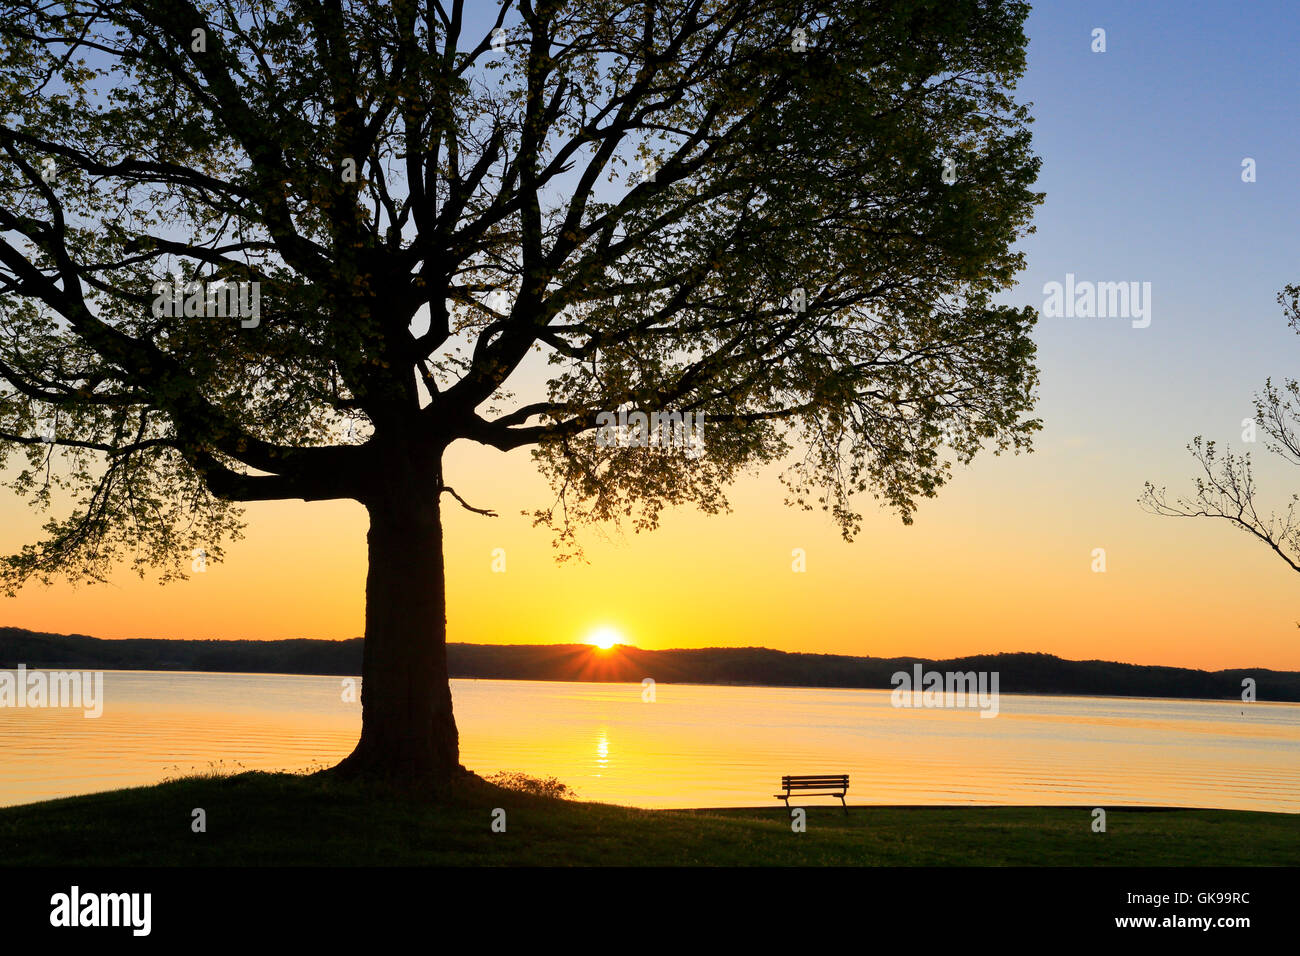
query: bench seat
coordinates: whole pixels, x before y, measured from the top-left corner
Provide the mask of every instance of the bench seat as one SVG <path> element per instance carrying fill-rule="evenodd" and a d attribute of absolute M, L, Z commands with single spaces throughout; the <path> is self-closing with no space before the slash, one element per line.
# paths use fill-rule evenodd
<path fill-rule="evenodd" d="M 781 785 L 785 792 L 776 794 L 774 798 L 784 800 L 787 807 L 791 796 L 801 794 L 807 796 L 839 797 L 847 815 L 847 805 L 845 797 L 849 784 L 849 776 L 845 774 L 820 774 L 818 775 L 786 775 L 781 778 Z"/>

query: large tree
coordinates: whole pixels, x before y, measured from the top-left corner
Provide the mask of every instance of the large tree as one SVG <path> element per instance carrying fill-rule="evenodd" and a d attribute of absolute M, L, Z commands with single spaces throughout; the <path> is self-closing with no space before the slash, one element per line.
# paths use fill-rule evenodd
<path fill-rule="evenodd" d="M 499 4 L 411 0 L 5 0 L 0 36 L 0 454 L 16 452 L 11 487 L 66 512 L 2 568 L 9 586 L 62 574 L 98 581 L 120 560 L 181 574 L 196 547 L 215 561 L 244 501 L 355 499 L 369 511 L 362 738 L 342 770 L 446 780 L 460 765 L 447 666 L 441 494 L 472 502 L 443 484 L 443 452 L 460 438 L 505 450 L 531 445 L 558 497 L 536 514 L 569 546 L 574 522 L 627 516 L 652 526 L 665 503 L 724 507 L 723 489 L 741 468 L 782 460 L 789 502 L 828 510 L 849 537 L 860 524 L 853 496 L 871 491 L 909 520 L 915 505 L 981 448 L 1022 450 L 1034 432 L 1033 310 L 994 304 L 1023 263 L 1013 248 L 1038 201 L 1025 109 L 1010 94 L 1024 66 L 1026 4 L 1004 0 L 660 0 L 512 0 Z M 616 409 L 704 414 L 704 450 L 604 442 L 597 418 Z M 220 282 L 259 305 L 243 319 L 212 317 Z M 181 307 L 159 282 L 179 282 Z"/>

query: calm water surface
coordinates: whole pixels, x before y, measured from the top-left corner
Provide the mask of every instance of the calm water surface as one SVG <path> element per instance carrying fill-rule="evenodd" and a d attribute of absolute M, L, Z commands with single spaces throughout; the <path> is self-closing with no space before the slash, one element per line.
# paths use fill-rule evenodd
<path fill-rule="evenodd" d="M 850 804 L 1053 804 L 1189 806 L 1300 812 L 1300 705 L 1287 704 L 1002 695 L 997 718 L 981 718 L 975 710 L 894 709 L 888 691 L 658 684 L 655 703 L 643 703 L 641 685 L 456 679 L 452 683 L 464 765 L 484 775 L 503 770 L 559 778 L 585 799 L 649 807 L 743 806 L 769 804 L 783 773 L 850 773 Z M 223 769 L 305 769 L 330 765 L 350 753 L 360 731 L 360 705 L 342 701 L 341 678 L 308 676 L 107 671 L 104 713 L 88 720 L 77 710 L 0 708 L 0 806 L 148 783 L 218 765 Z"/>

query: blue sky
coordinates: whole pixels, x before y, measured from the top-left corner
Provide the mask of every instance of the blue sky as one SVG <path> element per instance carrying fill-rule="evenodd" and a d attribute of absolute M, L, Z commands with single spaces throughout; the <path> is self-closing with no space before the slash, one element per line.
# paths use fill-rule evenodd
<path fill-rule="evenodd" d="M 1168 445 L 1178 450 L 1194 432 L 1236 440 L 1252 394 L 1267 376 L 1300 373 L 1300 345 L 1273 299 L 1284 283 L 1300 281 L 1300 182 L 1295 158 L 1300 154 L 1300 96 L 1295 54 L 1300 50 L 1300 10 L 1287 3 L 1216 3 L 1053 3 L 1036 6 L 1027 23 L 1031 54 L 1020 97 L 1033 103 L 1034 140 L 1044 163 L 1039 186 L 1048 196 L 1036 219 L 1037 233 L 1024 241 L 1029 266 L 1013 299 L 1040 305 L 1042 284 L 1074 272 L 1079 279 L 1153 282 L 1153 324 L 1144 330 L 1114 319 L 1042 318 L 1039 331 L 1045 416 L 1052 434 L 1075 434 L 1150 452 L 1153 461 L 1167 461 Z M 1106 29 L 1107 52 L 1091 52 L 1091 32 Z M 1241 161 L 1255 159 L 1257 182 L 1241 182 Z"/>

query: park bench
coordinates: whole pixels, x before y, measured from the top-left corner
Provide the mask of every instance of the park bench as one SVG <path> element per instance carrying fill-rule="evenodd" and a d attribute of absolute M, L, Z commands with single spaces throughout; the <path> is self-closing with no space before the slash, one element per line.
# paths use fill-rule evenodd
<path fill-rule="evenodd" d="M 781 785 L 786 791 L 773 797 L 784 800 L 788 809 L 791 796 L 798 793 L 808 796 L 824 796 L 839 797 L 847 815 L 847 805 L 845 801 L 845 795 L 849 785 L 849 776 L 845 775 L 789 775 L 781 777 Z"/>

